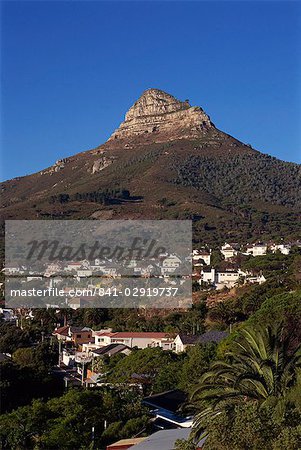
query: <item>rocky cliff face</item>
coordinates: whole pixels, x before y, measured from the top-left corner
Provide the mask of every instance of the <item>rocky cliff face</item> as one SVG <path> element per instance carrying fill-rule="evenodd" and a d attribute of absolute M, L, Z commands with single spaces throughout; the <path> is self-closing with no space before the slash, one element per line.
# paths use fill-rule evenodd
<path fill-rule="evenodd" d="M 153 142 L 159 142 L 163 140 L 171 140 L 198 137 L 209 129 L 214 128 L 208 115 L 199 107 L 191 107 L 188 101 L 181 101 L 169 94 L 157 89 L 147 89 L 129 110 L 126 115 L 124 120 L 116 131 L 111 136 L 109 141 L 116 140 L 130 140 L 138 136 L 152 137 Z"/>

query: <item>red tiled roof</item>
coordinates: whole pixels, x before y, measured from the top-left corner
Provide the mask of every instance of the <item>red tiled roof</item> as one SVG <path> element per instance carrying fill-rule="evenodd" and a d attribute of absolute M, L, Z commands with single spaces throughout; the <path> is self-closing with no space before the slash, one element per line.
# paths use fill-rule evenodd
<path fill-rule="evenodd" d="M 53 334 L 57 334 L 61 335 L 68 336 L 69 332 L 69 326 L 63 326 L 65 327 L 61 327 L 57 329 L 53 332 Z"/>
<path fill-rule="evenodd" d="M 90 331 L 92 330 L 87 327 L 79 327 L 71 326 L 67 325 L 54 330 L 53 335 L 58 334 L 58 335 L 69 336 L 69 328 L 72 335 L 72 333 L 88 332 L 92 332 Z"/>

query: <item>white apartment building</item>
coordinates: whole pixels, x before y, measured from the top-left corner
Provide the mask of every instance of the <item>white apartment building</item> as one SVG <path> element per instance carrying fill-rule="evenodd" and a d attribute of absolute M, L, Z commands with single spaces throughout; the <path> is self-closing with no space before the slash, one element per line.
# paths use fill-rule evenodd
<path fill-rule="evenodd" d="M 229 259 L 230 259 L 237 255 L 237 251 L 231 245 L 227 243 L 225 243 L 221 248 L 221 250 L 220 250 L 226 260 Z"/>
<path fill-rule="evenodd" d="M 266 255 L 267 251 L 267 244 L 261 243 L 255 243 L 257 244 L 249 245 L 247 247 L 246 254 L 249 254 L 255 257 L 256 256 L 261 256 Z"/>
<path fill-rule="evenodd" d="M 213 268 L 209 269 L 211 270 L 206 270 L 202 269 L 201 274 L 201 278 L 199 281 L 200 284 L 207 283 L 214 285 L 217 289 L 221 289 L 225 286 L 229 288 L 234 287 L 237 282 L 242 274 L 240 271 L 217 271 Z"/>

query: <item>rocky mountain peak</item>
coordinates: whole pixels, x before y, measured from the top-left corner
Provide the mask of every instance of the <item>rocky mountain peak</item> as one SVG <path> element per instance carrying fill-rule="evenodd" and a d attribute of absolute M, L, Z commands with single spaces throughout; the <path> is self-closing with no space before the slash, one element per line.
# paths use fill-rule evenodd
<path fill-rule="evenodd" d="M 126 120 L 130 120 L 135 118 L 147 116 L 154 116 L 162 114 L 170 113 L 183 110 L 187 110 L 190 106 L 188 101 L 183 102 L 178 100 L 173 96 L 162 91 L 157 89 L 147 89 L 142 95 L 128 111 L 125 117 Z"/>
<path fill-rule="evenodd" d="M 173 96 L 161 90 L 152 88 L 146 90 L 128 111 L 125 116 L 125 120 L 112 135 L 109 140 L 124 139 L 129 140 L 134 137 L 144 135 L 148 140 L 152 135 L 152 140 L 156 142 L 178 139 L 198 137 L 200 134 L 204 134 L 208 129 L 214 127 L 210 120 L 209 116 L 199 107 L 192 107 L 188 100 L 180 101 Z"/>

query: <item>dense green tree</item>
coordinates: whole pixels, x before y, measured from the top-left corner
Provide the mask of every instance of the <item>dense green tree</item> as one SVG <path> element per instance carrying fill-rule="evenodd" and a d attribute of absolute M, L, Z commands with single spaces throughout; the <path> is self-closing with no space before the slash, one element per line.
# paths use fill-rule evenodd
<path fill-rule="evenodd" d="M 286 419 L 280 422 L 274 419 L 274 409 L 270 407 L 263 407 L 259 408 L 257 404 L 251 401 L 236 405 L 232 405 L 224 409 L 213 420 L 208 418 L 205 422 L 206 432 L 207 438 L 203 446 L 204 450 L 272 450 L 296 450 L 300 448 L 301 438 L 300 415 L 298 416 L 299 424 L 294 420 L 293 413 L 288 413 Z M 293 417 L 293 422 L 290 421 Z"/>
<path fill-rule="evenodd" d="M 204 420 L 207 416 L 214 417 L 230 405 L 248 400 L 253 400 L 263 405 L 272 405 L 277 408 L 278 402 L 286 396 L 289 389 L 293 387 L 298 381 L 298 371 L 301 366 L 301 345 L 290 351 L 290 339 L 283 331 L 282 326 L 278 324 L 274 327 L 259 327 L 255 328 L 247 327 L 241 330 L 229 349 L 225 354 L 225 359 L 213 363 L 209 371 L 202 376 L 200 383 L 192 396 L 198 411 L 195 424 L 195 434 L 201 435 L 204 425 Z"/>
<path fill-rule="evenodd" d="M 68 450 L 92 448 L 92 438 L 94 438 L 94 448 L 102 448 L 110 441 L 140 433 L 147 427 L 148 421 L 147 412 L 141 405 L 141 397 L 136 393 L 126 390 L 97 390 L 71 390 L 62 396 L 45 402 L 38 400 L 34 401 L 30 406 L 21 407 L 8 414 L 3 414 L 0 418 L 0 436 L 2 448 L 26 450 L 36 448 L 51 450 L 58 449 Z M 92 436 L 92 426 L 95 431 Z"/>
<path fill-rule="evenodd" d="M 186 357 L 183 363 L 182 368 L 181 376 L 179 386 L 186 391 L 191 392 L 194 390 L 200 378 L 206 370 L 207 370 L 214 359 L 216 354 L 216 344 L 212 343 L 207 343 L 209 344 L 203 345 L 199 344 L 188 349 Z"/>
<path fill-rule="evenodd" d="M 33 367 L 34 365 L 34 349 L 29 347 L 24 347 L 16 350 L 13 354 L 13 361 L 17 364 L 22 367 Z"/>
<path fill-rule="evenodd" d="M 21 347 L 27 347 L 31 345 L 33 340 L 30 332 L 28 331 L 22 330 L 18 327 L 13 324 L 4 322 L 0 324 L 0 352 L 12 354 L 16 350 Z"/>
<path fill-rule="evenodd" d="M 176 439 L 174 450 L 197 450 L 197 445 L 193 442 L 190 440 L 178 439 L 177 441 Z"/>
<path fill-rule="evenodd" d="M 180 375 L 180 364 L 177 364 L 182 358 L 174 353 L 169 351 L 165 351 L 158 347 L 133 351 L 128 357 L 124 358 L 117 363 L 112 373 L 108 376 L 108 380 L 112 382 L 123 383 L 125 382 L 140 383 L 144 386 L 147 392 L 157 392 L 174 388 L 178 384 Z"/>

